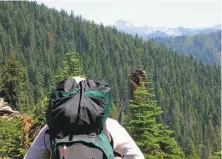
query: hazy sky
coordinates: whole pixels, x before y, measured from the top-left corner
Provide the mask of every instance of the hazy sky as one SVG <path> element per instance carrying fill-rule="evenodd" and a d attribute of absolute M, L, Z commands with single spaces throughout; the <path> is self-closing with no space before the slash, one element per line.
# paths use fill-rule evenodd
<path fill-rule="evenodd" d="M 48 0 L 40 1 L 36 1 L 40 3 L 43 2 L 47 6 L 51 8 L 55 7 L 56 9 L 60 10 L 61 8 L 69 12 L 73 10 L 75 15 L 82 15 L 82 17 L 89 20 L 93 20 L 97 23 L 101 23 L 101 22 L 105 25 L 110 25 L 114 24 L 118 20 L 123 20 L 131 22 L 133 25 L 138 26 L 146 25 L 151 26 L 155 26 L 176 27 L 180 26 L 193 28 L 196 27 L 212 26 L 217 24 L 221 24 L 221 4 L 220 0 Z"/>

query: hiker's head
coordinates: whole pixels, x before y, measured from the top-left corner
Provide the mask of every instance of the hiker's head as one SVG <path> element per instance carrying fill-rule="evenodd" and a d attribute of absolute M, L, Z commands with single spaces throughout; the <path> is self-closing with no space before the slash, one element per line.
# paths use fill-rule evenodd
<path fill-rule="evenodd" d="M 56 87 L 54 91 L 59 91 L 72 92 L 74 88 L 78 88 L 80 86 L 78 86 L 80 82 L 81 81 L 86 80 L 86 79 L 79 76 L 71 76 L 73 77 L 69 77 L 64 79 L 56 84 Z"/>
<path fill-rule="evenodd" d="M 78 83 L 83 80 L 84 80 L 86 79 L 79 76 L 74 76 L 71 78 L 76 79 L 74 80 Z"/>

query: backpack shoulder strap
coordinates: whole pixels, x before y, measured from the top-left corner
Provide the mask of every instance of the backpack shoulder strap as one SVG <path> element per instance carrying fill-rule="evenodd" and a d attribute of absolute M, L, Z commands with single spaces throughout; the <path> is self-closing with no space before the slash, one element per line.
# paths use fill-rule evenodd
<path fill-rule="evenodd" d="M 110 143 L 113 149 L 114 155 L 116 157 L 123 157 L 120 153 L 116 152 L 114 148 L 114 143 L 112 135 L 109 133 L 109 135 L 111 139 Z"/>
<path fill-rule="evenodd" d="M 52 148 L 50 134 L 49 133 L 49 129 L 48 128 L 45 132 L 44 137 L 43 141 L 44 139 L 44 144 L 45 148 L 48 152 L 48 156 L 46 157 L 51 158 L 52 156 L 52 155 L 49 149 L 46 145 L 46 141 L 45 138 L 46 134 L 48 134 L 50 139 L 49 141 L 50 141 L 51 148 Z"/>

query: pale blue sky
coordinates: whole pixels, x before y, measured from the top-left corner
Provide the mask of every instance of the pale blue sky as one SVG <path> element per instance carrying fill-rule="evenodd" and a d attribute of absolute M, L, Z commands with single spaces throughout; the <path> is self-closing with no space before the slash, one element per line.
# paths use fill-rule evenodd
<path fill-rule="evenodd" d="M 93 20 L 97 23 L 101 23 L 101 22 L 105 25 L 110 25 L 114 24 L 118 20 L 122 20 L 129 21 L 136 26 L 140 26 L 144 25 L 153 26 L 176 27 L 180 26 L 192 28 L 197 27 L 203 27 L 212 26 L 217 24 L 221 24 L 221 0 L 46 0 L 40 1 L 36 0 L 39 3 L 43 2 L 47 6 L 51 8 L 54 7 L 59 10 L 62 8 L 68 12 L 73 10 L 75 15 L 82 15 L 82 17 L 89 20 Z"/>

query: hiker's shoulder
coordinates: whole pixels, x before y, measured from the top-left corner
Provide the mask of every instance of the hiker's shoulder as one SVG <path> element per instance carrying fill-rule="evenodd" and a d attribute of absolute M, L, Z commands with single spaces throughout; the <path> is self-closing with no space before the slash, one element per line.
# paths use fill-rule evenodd
<path fill-rule="evenodd" d="M 119 122 L 116 120 L 111 118 L 107 118 L 106 123 L 106 125 L 119 125 Z"/>
<path fill-rule="evenodd" d="M 46 132 L 49 128 L 47 124 L 45 124 L 41 129 L 39 133 L 40 134 L 45 134 Z"/>

